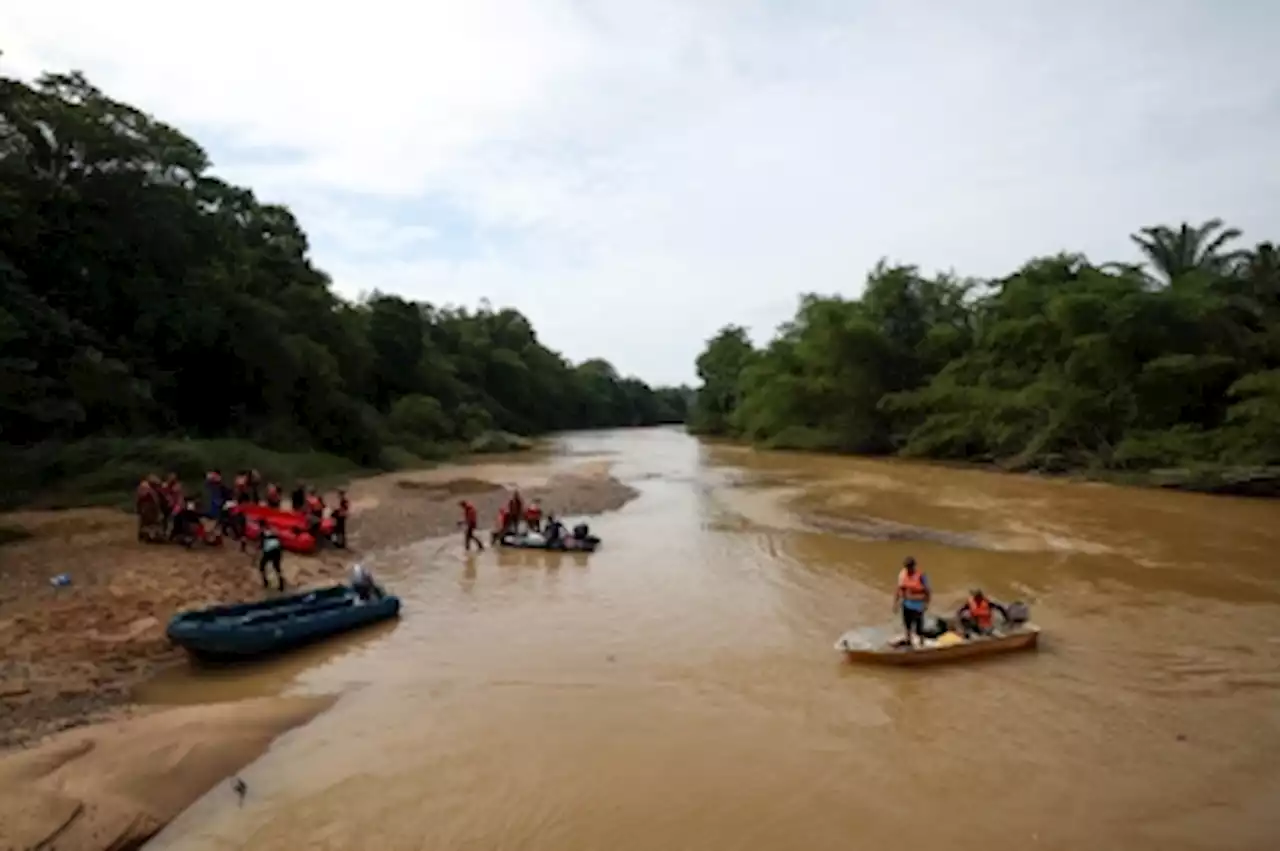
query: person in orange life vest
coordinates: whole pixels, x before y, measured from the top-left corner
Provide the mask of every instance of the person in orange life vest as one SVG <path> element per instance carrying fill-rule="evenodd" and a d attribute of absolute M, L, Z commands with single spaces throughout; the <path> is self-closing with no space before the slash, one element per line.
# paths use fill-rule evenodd
<path fill-rule="evenodd" d="M 998 612 L 1007 621 L 1009 616 L 1008 611 L 1002 604 L 988 598 L 981 589 L 973 589 L 969 598 L 957 611 L 957 618 L 965 636 L 990 634 L 994 627 L 993 612 Z"/>
<path fill-rule="evenodd" d="M 539 502 L 535 499 L 530 502 L 526 508 L 524 516 L 529 532 L 541 533 L 541 524 L 542 514 Z"/>
<path fill-rule="evenodd" d="M 478 525 L 478 516 L 475 506 L 467 500 L 460 500 L 459 505 L 463 512 L 463 518 L 458 525 L 464 526 L 464 548 L 469 552 L 471 543 L 475 543 L 479 550 L 483 551 L 484 547 L 481 541 L 477 538 L 475 533 Z"/>
<path fill-rule="evenodd" d="M 278 509 L 281 505 L 281 492 L 279 487 L 274 482 L 267 485 L 265 496 L 266 503 L 269 507 Z"/>
<path fill-rule="evenodd" d="M 346 525 L 350 510 L 350 504 L 345 491 L 340 489 L 338 493 L 338 504 L 331 512 L 334 523 L 331 539 L 335 546 L 342 548 L 346 548 Z"/>
<path fill-rule="evenodd" d="M 907 645 L 915 646 L 914 636 L 921 639 L 925 613 L 931 598 L 931 592 L 927 576 L 918 570 L 915 559 L 909 556 L 904 560 L 902 569 L 899 574 L 894 597 L 894 610 L 900 607 Z"/>

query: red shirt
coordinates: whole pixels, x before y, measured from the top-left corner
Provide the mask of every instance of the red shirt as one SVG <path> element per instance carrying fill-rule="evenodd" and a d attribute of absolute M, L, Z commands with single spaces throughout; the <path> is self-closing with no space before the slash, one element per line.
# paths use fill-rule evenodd
<path fill-rule="evenodd" d="M 463 502 L 462 507 L 464 515 L 464 520 L 467 525 L 474 527 L 479 523 L 475 506 L 469 502 Z"/>

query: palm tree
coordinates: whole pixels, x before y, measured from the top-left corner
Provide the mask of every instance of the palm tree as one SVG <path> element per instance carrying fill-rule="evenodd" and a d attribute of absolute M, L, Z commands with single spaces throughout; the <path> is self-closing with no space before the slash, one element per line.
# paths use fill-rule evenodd
<path fill-rule="evenodd" d="M 1194 272 L 1223 273 L 1236 264 L 1246 252 L 1238 251 L 1223 251 L 1227 244 L 1243 235 L 1239 229 L 1225 227 L 1221 219 L 1213 218 L 1196 227 L 1184 222 L 1176 231 L 1164 225 L 1144 228 L 1131 237 L 1154 269 L 1155 275 L 1151 276 L 1156 283 L 1172 285 L 1181 277 Z"/>

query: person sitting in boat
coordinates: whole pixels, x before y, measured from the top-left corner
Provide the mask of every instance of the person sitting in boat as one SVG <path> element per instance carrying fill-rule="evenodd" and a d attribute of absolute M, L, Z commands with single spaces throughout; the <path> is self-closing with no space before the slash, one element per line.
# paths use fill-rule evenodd
<path fill-rule="evenodd" d="M 553 514 L 549 514 L 544 532 L 546 544 L 546 548 L 563 548 L 565 539 L 565 528 L 562 522 Z"/>
<path fill-rule="evenodd" d="M 971 591 L 969 599 L 957 610 L 957 619 L 962 632 L 965 637 L 991 634 L 994 628 L 994 612 L 999 612 L 1007 622 L 1010 618 L 1008 609 L 998 602 L 987 597 L 981 589 L 975 589 Z"/>
<path fill-rule="evenodd" d="M 358 595 L 362 601 L 379 600 L 385 596 L 385 592 L 375 581 L 371 573 L 361 564 L 357 563 L 351 567 L 349 578 L 349 585 Z"/>
<path fill-rule="evenodd" d="M 931 591 L 927 577 L 924 573 L 918 570 L 915 558 L 908 556 L 903 563 L 903 567 L 899 574 L 893 602 L 896 611 L 900 604 L 905 643 L 909 646 L 915 646 L 918 642 L 922 643 L 924 619 L 931 597 Z"/>
<path fill-rule="evenodd" d="M 267 572 L 268 565 L 273 568 L 277 577 L 278 589 L 283 592 L 285 588 L 285 582 L 282 571 L 282 562 L 283 548 L 282 543 L 275 529 L 269 523 L 262 523 L 261 528 L 261 535 L 259 540 L 260 556 L 258 565 L 264 589 L 270 587 Z"/>

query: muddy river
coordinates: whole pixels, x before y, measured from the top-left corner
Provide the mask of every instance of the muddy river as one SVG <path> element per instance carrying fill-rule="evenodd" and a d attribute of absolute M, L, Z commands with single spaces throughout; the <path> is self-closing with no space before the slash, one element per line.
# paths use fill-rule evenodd
<path fill-rule="evenodd" d="M 642 495 L 622 510 L 589 521 L 606 545 L 591 557 L 490 552 L 466 558 L 453 538 L 374 556 L 372 567 L 406 602 L 400 623 L 260 667 L 196 680 L 186 671 L 153 684 L 148 697 L 158 701 L 210 700 L 271 693 L 343 692 L 334 710 L 283 738 L 243 775 L 250 791 L 241 807 L 228 788 L 214 790 L 146 847 L 158 849 L 515 849 L 559 851 L 948 848 L 1123 849 L 1276 849 L 1280 843 L 1280 503 L 1112 488 L 905 464 L 705 446 L 675 428 L 574 434 L 555 441 L 560 464 L 603 459 Z M 858 669 L 843 662 L 831 645 L 850 626 L 890 622 L 890 595 L 899 562 L 914 554 L 948 606 L 976 584 L 1000 599 L 1026 599 L 1044 633 L 1040 651 L 941 669 Z"/>

